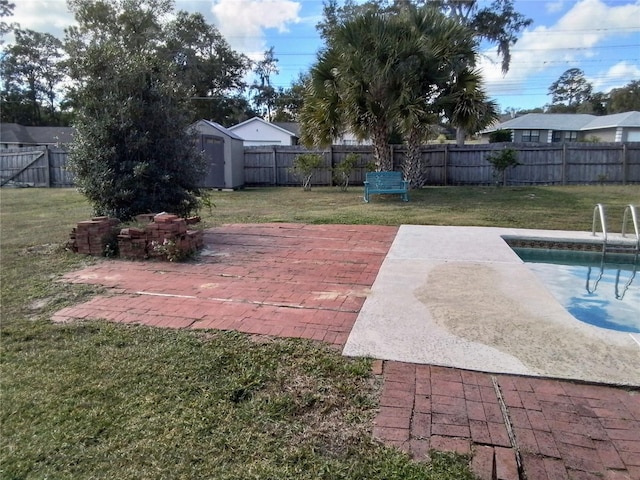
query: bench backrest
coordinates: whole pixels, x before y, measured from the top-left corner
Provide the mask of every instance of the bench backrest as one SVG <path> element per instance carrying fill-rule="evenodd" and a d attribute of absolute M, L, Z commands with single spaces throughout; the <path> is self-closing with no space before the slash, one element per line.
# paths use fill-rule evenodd
<path fill-rule="evenodd" d="M 375 188 L 384 188 L 403 187 L 403 178 L 401 172 L 391 171 L 382 171 L 378 172 L 366 172 L 366 181 Z"/>

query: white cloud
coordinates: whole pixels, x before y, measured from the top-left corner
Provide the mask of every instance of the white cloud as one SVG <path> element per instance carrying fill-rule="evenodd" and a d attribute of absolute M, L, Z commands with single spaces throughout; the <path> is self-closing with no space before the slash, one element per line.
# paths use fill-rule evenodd
<path fill-rule="evenodd" d="M 545 8 L 548 13 L 555 13 L 559 12 L 563 9 L 564 5 L 564 0 L 558 0 L 554 2 L 549 2 L 545 4 Z"/>
<path fill-rule="evenodd" d="M 302 3 L 290 0 L 215 0 L 211 8 L 215 24 L 233 48 L 251 56 L 257 54 L 261 56 L 266 47 L 265 40 L 265 29 L 276 29 L 281 33 L 287 32 L 289 24 L 301 22 L 299 15 Z"/>
<path fill-rule="evenodd" d="M 67 5 L 65 0 L 24 0 L 22 1 L 15 1 L 15 7 L 13 16 L 6 18 L 5 21 L 18 23 L 21 28 L 34 30 L 40 32 L 50 33 L 60 39 L 64 37 L 64 29 L 75 23 L 73 16 L 67 9 Z M 8 42 L 14 41 L 12 37 Z"/>
<path fill-rule="evenodd" d="M 480 63 L 485 78 L 488 91 L 491 96 L 497 96 L 505 94 L 520 94 L 532 88 L 532 83 L 535 76 L 562 66 L 566 69 L 574 67 L 581 68 L 580 60 L 593 57 L 599 52 L 593 49 L 604 41 L 627 32 L 637 31 L 640 14 L 640 0 L 626 5 L 608 5 L 601 0 L 580 0 L 552 26 L 540 26 L 524 32 L 512 50 L 511 66 L 507 75 L 503 77 L 495 47 L 485 53 L 486 57 Z M 552 83 L 557 78 L 553 78 L 546 85 L 536 84 L 538 92 Z"/>
<path fill-rule="evenodd" d="M 622 61 L 610 67 L 603 76 L 593 80 L 592 83 L 595 91 L 601 91 L 608 92 L 614 88 L 619 88 L 625 86 L 630 83 L 630 80 L 640 78 L 640 66 L 639 66 L 628 61 Z"/>

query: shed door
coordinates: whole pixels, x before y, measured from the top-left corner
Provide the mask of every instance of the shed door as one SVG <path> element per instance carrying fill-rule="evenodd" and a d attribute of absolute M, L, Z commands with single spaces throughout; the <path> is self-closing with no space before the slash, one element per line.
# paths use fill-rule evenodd
<path fill-rule="evenodd" d="M 224 140 L 222 137 L 210 136 L 203 136 L 202 140 L 203 144 L 203 150 L 209 167 L 205 183 L 205 187 L 218 188 L 225 188 L 225 173 L 224 168 L 225 164 L 224 153 Z"/>

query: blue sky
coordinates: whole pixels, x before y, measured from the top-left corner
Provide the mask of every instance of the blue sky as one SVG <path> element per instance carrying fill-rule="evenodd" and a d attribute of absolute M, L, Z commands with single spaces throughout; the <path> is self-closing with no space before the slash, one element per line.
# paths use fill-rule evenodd
<path fill-rule="evenodd" d="M 503 77 L 493 48 L 484 45 L 481 63 L 489 95 L 499 103 L 501 110 L 541 107 L 549 103 L 548 88 L 565 70 L 576 67 L 583 70 L 596 91 L 607 92 L 611 89 L 626 85 L 632 80 L 640 80 L 640 0 L 515 0 L 515 10 L 533 19 L 533 23 L 520 37 L 514 49 L 509 73 Z M 270 45 L 274 47 L 280 71 L 273 79 L 274 85 L 285 87 L 300 73 L 309 70 L 322 43 L 314 27 L 322 16 L 322 0 L 176 0 L 177 9 L 200 12 L 220 30 L 232 47 L 257 60 Z M 16 4 L 15 14 L 12 20 L 18 22 L 22 27 L 51 33 L 62 38 L 62 30 L 73 21 L 66 8 L 66 0 L 14 0 Z M 479 0 L 481 5 L 491 2 Z"/>

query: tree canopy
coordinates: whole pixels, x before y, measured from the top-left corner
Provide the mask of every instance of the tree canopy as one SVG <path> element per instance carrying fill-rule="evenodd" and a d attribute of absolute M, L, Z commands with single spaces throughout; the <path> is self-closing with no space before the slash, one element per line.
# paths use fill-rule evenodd
<path fill-rule="evenodd" d="M 208 24 L 201 13 L 173 12 L 173 1 L 155 0 L 146 2 L 154 8 L 172 12 L 172 20 L 164 18 L 155 25 L 145 25 L 150 10 L 146 7 L 136 14 L 141 17 L 132 19 L 122 15 L 112 23 L 114 11 L 118 9 L 118 3 L 102 2 L 89 2 L 68 0 L 69 9 L 79 18 L 88 19 L 99 10 L 103 18 L 93 20 L 103 39 L 110 37 L 120 38 L 121 46 L 128 45 L 133 51 L 138 45 L 146 49 L 143 53 L 160 56 L 175 65 L 174 74 L 179 82 L 189 89 L 191 120 L 206 118 L 227 125 L 232 125 L 255 115 L 246 95 L 246 76 L 252 66 L 249 59 L 231 48 L 215 26 Z M 2 70 L 2 87 L 0 93 L 2 102 L 1 121 L 20 123 L 24 125 L 49 125 L 68 124 L 75 111 L 73 89 L 68 93 L 67 69 L 75 66 L 62 60 L 63 42 L 49 34 L 20 29 L 16 24 L 6 22 L 3 18 L 12 16 L 14 5 L 6 0 L 0 0 L 0 36 L 13 31 L 15 40 L 4 48 L 0 66 Z M 147 42 L 152 34 L 154 40 Z M 67 35 L 67 41 L 73 40 Z"/>
<path fill-rule="evenodd" d="M 515 10 L 513 0 L 495 0 L 489 5 L 480 6 L 478 0 L 370 0 L 363 3 L 357 3 L 353 0 L 344 0 L 341 5 L 338 0 L 327 0 L 324 4 L 323 19 L 316 27 L 325 40 L 331 37 L 334 30 L 342 23 L 358 15 L 366 13 L 399 13 L 415 6 L 420 7 L 428 6 L 438 10 L 445 15 L 471 30 L 477 41 L 484 41 L 497 46 L 497 53 L 501 59 L 501 67 L 504 74 L 508 71 L 511 58 L 511 49 L 517 42 L 519 33 L 534 22 Z"/>
<path fill-rule="evenodd" d="M 246 87 L 245 77 L 250 67 L 250 62 L 247 57 L 234 51 L 215 26 L 208 24 L 201 13 L 188 13 L 180 10 L 174 20 L 164 26 L 164 43 L 160 50 L 160 55 L 165 55 L 168 60 L 175 64 L 178 77 L 185 86 L 191 89 L 192 120 L 204 118 L 228 125 L 244 120 L 244 112 L 249 109 L 248 101 L 242 102 L 239 97 Z"/>
<path fill-rule="evenodd" d="M 628 111 L 640 111 L 640 79 L 636 80 L 633 80 L 628 84 L 626 86 L 614 89 L 609 94 L 608 112 L 612 113 L 616 113 Z"/>
<path fill-rule="evenodd" d="M 15 42 L 7 46 L 0 62 L 3 84 L 0 96 L 2 103 L 1 121 L 30 125 L 56 125 L 62 122 L 56 105 L 56 101 L 60 93 L 58 88 L 64 76 L 62 42 L 50 34 L 14 28 Z"/>
<path fill-rule="evenodd" d="M 593 91 L 593 86 L 587 79 L 583 71 L 578 68 L 572 68 L 565 71 L 549 88 L 549 93 L 552 97 L 552 103 L 545 108 L 546 113 L 578 113 L 600 115 L 619 113 L 630 111 L 640 111 L 640 80 L 633 80 L 625 86 L 612 89 L 609 93 Z"/>
<path fill-rule="evenodd" d="M 97 214 L 110 215 L 126 220 L 139 213 L 167 211 L 185 215 L 198 205 L 198 183 L 204 172 L 204 163 L 192 136 L 187 130 L 191 121 L 190 92 L 176 73 L 176 63 L 159 54 L 163 29 L 162 19 L 171 11 L 171 2 L 162 0 L 71 0 L 69 4 L 79 26 L 67 29 L 66 49 L 69 56 L 69 73 L 75 83 L 73 94 L 77 110 L 75 124 L 76 132 L 70 152 L 70 164 L 75 174 L 77 187 L 92 203 Z"/>
<path fill-rule="evenodd" d="M 572 68 L 565 71 L 549 88 L 549 93 L 552 97 L 553 104 L 563 104 L 569 107 L 574 107 L 588 100 L 592 93 L 592 85 L 586 79 L 583 71 L 578 68 Z"/>
<path fill-rule="evenodd" d="M 272 121 L 272 113 L 276 103 L 279 93 L 272 85 L 271 76 L 279 73 L 278 65 L 278 60 L 275 56 L 274 51 L 274 47 L 271 47 L 264 52 L 263 59 L 255 62 L 253 71 L 257 78 L 251 86 L 251 89 L 254 93 L 253 98 L 253 102 L 256 107 L 261 113 L 262 117 L 268 121 Z"/>
<path fill-rule="evenodd" d="M 402 134 L 411 151 L 410 162 L 417 162 L 416 148 L 424 139 L 429 128 L 441 114 L 449 114 L 454 122 L 470 121 L 463 112 L 447 108 L 455 94 L 467 101 L 467 106 L 476 101 L 487 103 L 477 72 L 473 83 L 466 82 L 468 65 L 475 63 L 476 43 L 470 29 L 430 7 L 415 8 L 410 6 L 399 15 L 388 15 L 372 8 L 331 28 L 326 47 L 319 55 L 316 63 L 312 68 L 301 116 L 303 130 L 302 141 L 308 144 L 326 145 L 344 131 L 349 129 L 358 139 L 370 138 L 373 142 L 375 159 L 378 169 L 391 170 L 393 166 L 388 147 L 388 140 L 394 128 Z M 417 164 L 404 165 L 406 174 L 420 186 Z"/>

